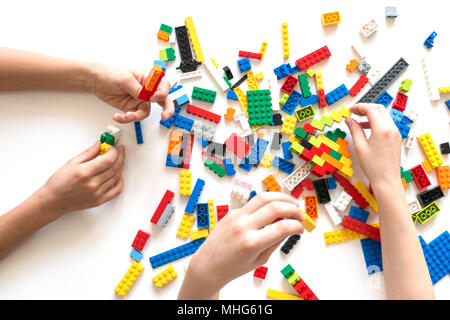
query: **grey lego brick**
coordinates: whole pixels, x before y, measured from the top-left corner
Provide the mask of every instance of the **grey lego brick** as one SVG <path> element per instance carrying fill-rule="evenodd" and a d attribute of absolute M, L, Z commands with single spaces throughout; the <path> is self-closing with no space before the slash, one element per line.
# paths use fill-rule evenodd
<path fill-rule="evenodd" d="M 175 208 L 169 202 L 166 207 L 157 223 L 157 226 L 164 228 L 167 224 L 173 213 Z"/>

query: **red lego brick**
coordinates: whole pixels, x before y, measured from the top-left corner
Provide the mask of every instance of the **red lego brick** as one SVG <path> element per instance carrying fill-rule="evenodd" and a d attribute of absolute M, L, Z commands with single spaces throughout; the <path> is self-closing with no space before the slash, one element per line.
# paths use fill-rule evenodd
<path fill-rule="evenodd" d="M 311 161 L 313 158 L 315 154 L 314 152 L 305 148 L 299 156 L 304 160 L 307 161 Z"/>
<path fill-rule="evenodd" d="M 268 269 L 267 267 L 262 266 L 254 270 L 254 277 L 259 277 L 257 278 L 265 279 Z"/>
<path fill-rule="evenodd" d="M 314 135 L 316 130 L 316 128 L 314 128 L 311 124 L 307 122 L 307 123 L 304 124 L 302 129 L 309 133 L 309 134 Z"/>
<path fill-rule="evenodd" d="M 357 189 L 353 186 L 349 180 L 338 173 L 337 172 L 333 172 L 332 174 L 335 179 L 341 184 L 344 189 L 353 199 L 361 209 L 365 209 L 369 204 L 368 203 L 362 196 Z"/>
<path fill-rule="evenodd" d="M 145 83 L 142 87 L 138 94 L 138 99 L 146 101 L 149 101 L 150 99 L 156 91 L 165 73 L 164 71 L 158 71 L 154 69 L 153 67 L 146 79 Z M 155 83 L 151 88 L 146 88 L 147 84 L 151 78 L 151 77 L 155 76 L 155 72 L 158 77 L 158 78 Z"/>
<path fill-rule="evenodd" d="M 260 53 L 256 53 L 244 51 L 239 50 L 239 57 L 244 57 L 261 60 L 262 58 L 262 54 Z"/>
<path fill-rule="evenodd" d="M 221 116 L 212 112 L 209 111 L 190 104 L 189 104 L 186 111 L 189 113 L 196 115 L 207 120 L 214 121 L 212 122 L 219 123 L 221 119 Z"/>
<path fill-rule="evenodd" d="M 296 59 L 296 64 L 299 68 L 301 70 L 307 69 L 309 67 L 331 56 L 331 54 L 327 46 L 325 46 L 321 48 L 297 60 Z"/>
<path fill-rule="evenodd" d="M 313 219 L 317 219 L 318 217 L 317 197 L 316 195 L 306 196 L 305 194 L 304 198 L 305 206 L 305 212 Z"/>
<path fill-rule="evenodd" d="M 168 190 L 166 190 L 166 191 L 158 206 L 153 215 L 150 222 L 154 224 L 157 224 L 161 216 L 167 205 L 173 198 L 174 194 L 172 191 Z"/>
<path fill-rule="evenodd" d="M 194 136 L 195 135 L 191 134 L 186 147 L 186 155 L 184 156 L 183 163 L 183 168 L 185 169 L 189 169 L 190 165 L 190 161 L 192 153 L 192 149 L 194 138 Z"/>
<path fill-rule="evenodd" d="M 150 235 L 150 234 L 139 229 L 136 235 L 132 244 L 132 247 L 140 251 L 142 251 Z"/>
<path fill-rule="evenodd" d="M 319 150 L 321 150 L 322 154 L 323 152 L 328 154 L 330 153 L 332 149 L 323 143 L 319 146 Z"/>
<path fill-rule="evenodd" d="M 342 227 L 346 228 L 353 231 L 372 239 L 377 241 L 380 242 L 380 232 L 379 228 L 374 227 L 359 220 L 353 218 L 349 216 L 344 216 L 343 220 L 342 221 Z"/>
<path fill-rule="evenodd" d="M 397 95 L 394 101 L 392 108 L 396 109 L 403 112 L 405 109 L 407 104 L 408 96 L 399 91 L 398 91 Z"/>
<path fill-rule="evenodd" d="M 290 95 L 299 81 L 298 78 L 295 77 L 291 75 L 288 75 L 283 84 L 280 90 L 281 91 L 286 93 Z"/>
<path fill-rule="evenodd" d="M 307 178 L 305 179 L 300 182 L 300 186 L 303 187 L 305 187 L 310 191 L 314 190 L 314 187 L 311 179 L 309 178 Z"/>
<path fill-rule="evenodd" d="M 297 199 L 298 199 L 302 192 L 304 191 L 301 185 L 299 184 L 291 191 L 291 195 Z"/>
<path fill-rule="evenodd" d="M 421 163 L 418 165 L 410 169 L 415 182 L 417 186 L 420 190 L 422 190 L 431 185 L 431 183 Z"/>
<path fill-rule="evenodd" d="M 329 163 L 325 161 L 322 167 L 325 169 L 326 174 L 330 174 L 334 172 L 336 168 L 332 165 Z"/>
<path fill-rule="evenodd" d="M 326 107 L 327 105 L 326 99 L 325 96 L 324 90 L 317 90 L 317 94 L 319 101 L 319 106 L 322 107 Z"/>
<path fill-rule="evenodd" d="M 356 96 L 359 92 L 365 85 L 368 81 L 368 79 L 365 75 L 361 75 L 361 76 L 352 87 L 349 91 L 350 95 L 352 96 Z"/>
<path fill-rule="evenodd" d="M 225 142 L 224 144 L 236 154 L 239 158 L 243 158 L 248 151 L 249 151 L 250 147 L 246 142 L 235 133 L 233 133 Z"/>
<path fill-rule="evenodd" d="M 326 173 L 326 169 L 322 166 L 320 166 L 316 164 L 313 168 L 312 170 L 311 168 L 311 173 L 315 175 L 320 178 L 324 176 Z"/>
<path fill-rule="evenodd" d="M 216 206 L 216 209 L 218 221 L 220 221 L 229 211 L 229 206 L 227 205 L 219 205 L 221 206 Z"/>
<path fill-rule="evenodd" d="M 301 279 L 293 286 L 294 288 L 304 300 L 318 300 L 317 296 L 316 296 L 308 286 L 303 280 L 304 279 Z"/>

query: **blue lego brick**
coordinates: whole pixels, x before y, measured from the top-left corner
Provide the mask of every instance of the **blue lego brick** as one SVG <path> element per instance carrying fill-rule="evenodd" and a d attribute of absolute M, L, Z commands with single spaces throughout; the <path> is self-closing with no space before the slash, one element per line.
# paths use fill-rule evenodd
<path fill-rule="evenodd" d="M 430 35 L 431 36 L 428 36 L 424 43 L 424 47 L 425 46 L 429 49 L 431 49 L 434 45 L 434 39 L 437 35 L 437 33 L 433 31 Z"/>
<path fill-rule="evenodd" d="M 198 143 L 199 142 L 202 147 L 203 148 L 210 144 L 212 142 L 202 138 L 197 138 Z"/>
<path fill-rule="evenodd" d="M 294 90 L 293 90 L 291 94 L 287 100 L 284 106 L 282 106 L 282 110 L 291 115 L 299 103 L 302 97 L 302 96 L 298 91 Z"/>
<path fill-rule="evenodd" d="M 165 120 L 160 119 L 160 124 L 168 128 L 169 129 L 171 128 L 178 115 L 180 111 L 180 108 L 176 106 L 175 107 L 175 113 L 169 118 Z"/>
<path fill-rule="evenodd" d="M 245 72 L 249 70 L 251 70 L 251 66 L 249 58 L 244 58 L 237 61 L 240 72 Z"/>
<path fill-rule="evenodd" d="M 429 243 L 428 245 L 431 249 L 436 255 L 439 260 L 444 267 L 444 270 L 446 270 L 448 275 L 450 272 L 450 235 L 448 231 L 444 231 L 444 232 Z"/>
<path fill-rule="evenodd" d="M 295 67 L 291 67 L 290 63 L 285 63 L 287 64 L 283 64 L 274 69 L 274 72 L 277 77 L 277 80 L 279 80 L 287 76 L 287 75 L 291 75 L 297 72 L 299 72 L 299 69 L 297 65 Z"/>
<path fill-rule="evenodd" d="M 333 177 L 329 177 L 331 178 L 327 178 L 327 182 L 328 188 L 329 190 L 336 189 L 337 187 L 336 183 L 336 179 Z"/>
<path fill-rule="evenodd" d="M 196 252 L 198 248 L 202 245 L 206 238 L 201 238 L 196 240 L 195 240 L 167 251 L 151 257 L 149 259 L 153 269 L 169 263 L 180 259 L 190 255 Z"/>
<path fill-rule="evenodd" d="M 351 208 L 348 214 L 348 216 L 358 220 L 362 222 L 366 223 L 367 219 L 369 215 L 369 212 L 360 208 L 356 206 L 351 206 Z"/>
<path fill-rule="evenodd" d="M 168 93 L 169 94 L 170 94 L 182 88 L 183 86 L 181 84 L 177 84 L 175 83 L 170 89 Z"/>
<path fill-rule="evenodd" d="M 400 123 L 403 116 L 404 115 L 403 112 L 396 109 L 391 109 L 390 112 L 390 114 L 393 120 L 396 122 Z"/>
<path fill-rule="evenodd" d="M 188 97 L 187 94 L 185 94 L 181 96 L 176 99 L 175 101 L 178 106 L 183 106 L 181 105 L 188 104 L 190 102 Z"/>
<path fill-rule="evenodd" d="M 325 95 L 326 100 L 328 105 L 331 105 L 348 95 L 349 95 L 349 92 L 345 84 L 342 84 L 342 85 L 338 87 L 332 91 Z"/>
<path fill-rule="evenodd" d="M 286 67 L 288 71 L 290 75 L 291 73 L 291 75 L 300 71 L 298 66 L 296 65 L 293 67 L 292 68 L 289 62 L 288 64 L 287 62 Z"/>
<path fill-rule="evenodd" d="M 134 122 L 134 126 L 136 135 L 137 144 L 143 144 L 143 137 L 142 132 L 141 123 L 139 120 L 138 122 Z"/>
<path fill-rule="evenodd" d="M 227 94 L 227 99 L 238 101 L 238 98 L 236 94 L 233 90 L 229 90 Z"/>
<path fill-rule="evenodd" d="M 291 147 L 291 142 L 287 141 L 282 143 L 283 157 L 285 160 L 289 160 L 293 158 L 293 154 L 292 153 L 289 149 L 290 145 Z"/>
<path fill-rule="evenodd" d="M 143 254 L 141 252 L 134 248 L 133 249 L 130 254 L 130 257 L 134 259 L 135 261 L 140 262 L 141 258 L 142 260 Z"/>
<path fill-rule="evenodd" d="M 381 246 L 381 242 L 379 242 L 370 238 L 361 239 L 361 244 L 368 274 L 370 274 L 383 271 L 382 258 Z"/>
<path fill-rule="evenodd" d="M 255 165 L 257 165 L 260 161 L 269 143 L 270 142 L 261 138 L 258 138 L 255 144 L 252 149 L 250 154 L 248 158 L 250 164 Z"/>
<path fill-rule="evenodd" d="M 198 203 L 196 207 L 197 211 L 197 228 L 209 228 L 209 220 L 208 203 Z"/>
<path fill-rule="evenodd" d="M 175 120 L 173 125 L 176 127 L 184 129 L 188 131 L 190 131 L 194 123 L 194 120 L 190 119 L 180 115 L 178 115 Z"/>
<path fill-rule="evenodd" d="M 166 166 L 170 167 L 174 167 L 176 168 L 178 167 L 182 160 L 179 156 L 171 155 L 168 154 L 166 160 Z"/>
<path fill-rule="evenodd" d="M 400 122 L 400 124 L 406 125 L 411 124 L 414 122 L 409 118 L 405 116 L 403 116 Z"/>
<path fill-rule="evenodd" d="M 247 202 L 249 202 L 252 198 L 256 196 L 257 194 L 255 190 L 252 190 L 250 193 L 249 198 Z"/>
<path fill-rule="evenodd" d="M 375 101 L 374 103 L 384 105 L 382 106 L 388 107 L 389 104 L 393 101 L 393 97 L 386 91 L 384 91 Z"/>
<path fill-rule="evenodd" d="M 278 170 L 287 174 L 291 174 L 292 173 L 295 166 L 295 164 L 286 160 L 283 159 L 275 155 L 270 166 Z"/>
<path fill-rule="evenodd" d="M 446 265 L 442 264 L 439 259 L 437 255 L 435 253 L 428 245 L 420 235 L 419 238 L 423 251 L 428 268 L 432 282 L 433 286 L 436 283 L 445 276 L 448 272 Z"/>
<path fill-rule="evenodd" d="M 157 65 L 161 67 L 163 71 L 165 71 L 167 66 L 167 65 L 166 61 L 154 60 L 154 65 Z"/>
<path fill-rule="evenodd" d="M 301 106 L 304 107 L 311 105 L 315 103 L 318 103 L 318 96 L 314 94 L 307 98 L 301 98 L 299 102 L 300 102 Z"/>
<path fill-rule="evenodd" d="M 224 166 L 228 176 L 232 176 L 235 175 L 236 171 L 234 168 L 233 161 L 231 158 L 225 158 L 223 161 Z"/>
<path fill-rule="evenodd" d="M 205 181 L 201 179 L 197 179 L 196 183 L 194 187 L 193 191 L 192 191 L 187 204 L 185 208 L 185 212 L 188 213 L 192 214 L 195 207 L 205 184 Z"/>
<path fill-rule="evenodd" d="M 449 111 L 450 111 L 450 99 L 445 101 L 445 105 L 446 105 Z"/>
<path fill-rule="evenodd" d="M 249 172 L 252 166 L 252 164 L 250 162 L 248 157 L 243 157 L 245 158 L 242 158 L 240 165 L 239 163 L 239 168 L 240 168 L 248 172 Z"/>
<path fill-rule="evenodd" d="M 402 138 L 407 138 L 409 134 L 411 128 L 396 121 L 394 121 L 395 124 L 399 130 L 400 134 L 401 134 Z"/>

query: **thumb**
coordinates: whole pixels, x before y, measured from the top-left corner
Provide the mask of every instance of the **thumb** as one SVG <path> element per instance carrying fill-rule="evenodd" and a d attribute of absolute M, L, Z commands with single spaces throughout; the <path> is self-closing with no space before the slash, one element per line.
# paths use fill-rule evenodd
<path fill-rule="evenodd" d="M 136 99 L 138 98 L 138 95 L 142 87 L 141 83 L 135 78 L 133 77 L 129 77 L 123 81 L 122 86 L 121 86 L 124 91 L 129 94 Z"/>
<path fill-rule="evenodd" d="M 361 125 L 352 118 L 346 118 L 345 122 L 349 129 L 353 139 L 355 146 L 356 150 L 360 150 L 365 147 L 368 143 L 366 136 Z"/>
<path fill-rule="evenodd" d="M 83 163 L 91 160 L 98 156 L 100 149 L 100 141 L 96 141 L 93 145 L 74 158 L 74 160 L 78 163 Z"/>

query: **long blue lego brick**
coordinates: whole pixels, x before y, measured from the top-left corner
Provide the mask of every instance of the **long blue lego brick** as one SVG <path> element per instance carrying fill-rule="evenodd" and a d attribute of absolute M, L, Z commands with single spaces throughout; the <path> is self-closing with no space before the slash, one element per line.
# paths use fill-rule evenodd
<path fill-rule="evenodd" d="M 153 269 L 163 265 L 167 264 L 185 257 L 190 255 L 196 252 L 197 250 L 205 240 L 205 238 L 202 238 L 195 240 L 167 251 L 151 257 L 149 259 Z"/>
<path fill-rule="evenodd" d="M 197 211 L 197 228 L 209 228 L 209 218 L 208 203 L 198 203 L 196 207 Z"/>
<path fill-rule="evenodd" d="M 299 102 L 300 102 L 301 106 L 304 107 L 311 105 L 315 103 L 318 103 L 318 96 L 314 94 L 307 98 L 301 98 Z"/>
<path fill-rule="evenodd" d="M 197 203 L 204 186 L 205 182 L 205 181 L 201 179 L 197 179 L 196 183 L 189 199 L 184 212 L 192 214 L 195 207 Z"/>
<path fill-rule="evenodd" d="M 381 246 L 381 242 L 379 242 L 370 238 L 361 239 L 361 244 L 368 274 L 370 274 L 383 271 L 382 259 Z"/>
<path fill-rule="evenodd" d="M 349 216 L 360 221 L 364 223 L 366 223 L 367 219 L 369 215 L 369 212 L 360 208 L 356 206 L 351 206 L 351 208 L 348 214 L 348 216 Z"/>
<path fill-rule="evenodd" d="M 175 87 L 175 85 L 171 87 L 168 93 L 169 94 L 170 94 L 182 88 L 183 86 L 180 84 L 176 85 Z"/>
<path fill-rule="evenodd" d="M 269 143 L 270 142 L 261 138 L 258 138 L 254 146 L 253 147 L 251 152 L 248 158 L 249 159 L 249 163 L 253 165 L 257 165 L 260 161 Z"/>
<path fill-rule="evenodd" d="M 433 285 L 439 281 L 441 279 L 448 273 L 447 268 L 445 265 L 443 265 L 435 253 L 427 244 L 421 236 L 419 236 L 419 238 L 423 251 L 428 268 L 432 282 Z"/>
<path fill-rule="evenodd" d="M 286 160 L 283 159 L 277 156 L 274 156 L 274 157 L 271 164 L 272 167 L 280 171 L 285 173 L 290 174 L 292 173 L 295 166 L 295 164 Z"/>
<path fill-rule="evenodd" d="M 279 80 L 287 76 L 287 75 L 291 75 L 297 72 L 299 72 L 299 69 L 297 65 L 295 67 L 291 67 L 290 63 L 286 63 L 279 66 L 273 70 L 276 76 L 277 76 L 277 80 Z"/>
<path fill-rule="evenodd" d="M 142 132 L 141 123 L 139 120 L 138 122 L 134 122 L 135 133 L 136 133 L 137 144 L 143 144 L 143 137 Z"/>
<path fill-rule="evenodd" d="M 188 131 L 190 131 L 194 123 L 194 120 L 187 118 L 178 114 L 178 115 L 175 120 L 173 125 L 176 127 L 184 129 Z"/>
<path fill-rule="evenodd" d="M 179 107 L 175 106 L 175 113 L 169 118 L 165 120 L 160 119 L 160 124 L 168 128 L 169 129 L 171 128 L 179 113 L 181 109 Z"/>
<path fill-rule="evenodd" d="M 282 143 L 283 156 L 285 160 L 289 160 L 293 158 L 293 154 L 292 153 L 289 149 L 290 145 L 291 147 L 291 142 L 287 141 Z"/>
<path fill-rule="evenodd" d="M 224 166 L 228 176 L 231 176 L 235 175 L 236 171 L 234 168 L 233 160 L 230 158 L 225 158 L 223 161 Z"/>
<path fill-rule="evenodd" d="M 302 99 L 302 95 L 298 92 L 295 90 L 294 89 L 284 105 L 282 106 L 282 110 L 291 115 L 295 109 L 298 105 L 301 99 Z"/>
<path fill-rule="evenodd" d="M 445 268 L 443 269 L 446 269 L 448 275 L 450 272 L 450 235 L 448 231 L 444 231 L 444 232 L 429 243 L 428 245 L 431 249 L 434 252 L 441 263 Z"/>
<path fill-rule="evenodd" d="M 338 87 L 324 96 L 326 100 L 328 105 L 331 105 L 345 97 L 345 96 L 349 95 L 349 92 L 345 84 L 342 84 L 342 85 Z"/>

